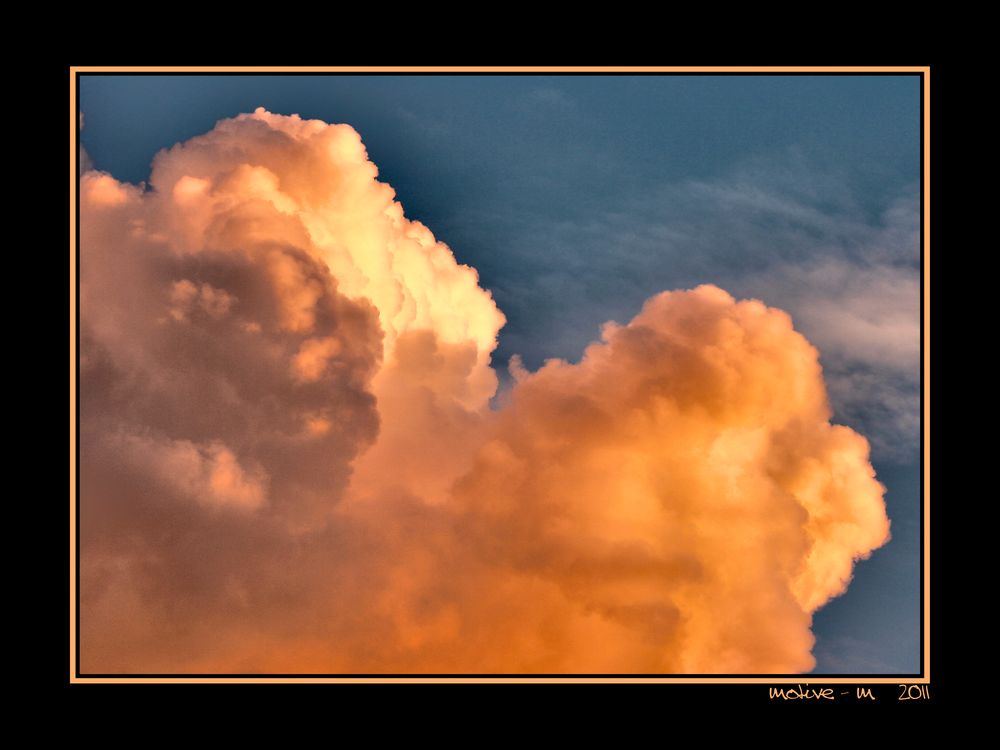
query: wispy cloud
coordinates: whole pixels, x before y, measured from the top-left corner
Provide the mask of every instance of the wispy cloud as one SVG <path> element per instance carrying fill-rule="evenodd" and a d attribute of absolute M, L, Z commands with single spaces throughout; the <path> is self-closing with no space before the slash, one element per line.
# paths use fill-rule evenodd
<path fill-rule="evenodd" d="M 917 671 L 918 665 L 902 667 L 887 660 L 884 651 L 884 646 L 860 639 L 846 636 L 841 636 L 831 639 L 819 639 L 816 646 L 817 672 L 837 674 L 893 674 L 906 671 Z"/>
<path fill-rule="evenodd" d="M 529 100 L 533 103 L 565 109 L 574 109 L 577 105 L 574 99 L 561 89 L 549 86 L 534 89 L 528 95 Z"/>

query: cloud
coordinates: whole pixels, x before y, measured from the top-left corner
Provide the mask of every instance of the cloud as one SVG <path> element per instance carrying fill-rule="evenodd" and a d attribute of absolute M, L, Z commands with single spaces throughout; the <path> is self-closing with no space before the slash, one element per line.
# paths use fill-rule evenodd
<path fill-rule="evenodd" d="M 841 636 L 828 643 L 822 642 L 816 647 L 817 655 L 825 667 L 824 671 L 848 674 L 892 674 L 902 671 L 887 661 L 884 651 L 878 644 L 855 638 Z M 914 664 L 908 671 L 917 672 L 920 668 Z"/>
<path fill-rule="evenodd" d="M 826 380 L 839 417 L 869 435 L 878 458 L 902 463 L 915 461 L 919 431 L 920 279 L 910 266 L 880 263 L 868 264 L 830 259 L 800 265 L 780 264 L 765 274 L 751 275 L 740 285 L 743 292 L 762 296 L 794 312 L 796 325 L 822 350 Z"/>
<path fill-rule="evenodd" d="M 504 318 L 477 277 L 421 224 L 407 219 L 352 128 L 255 111 L 156 155 L 148 190 L 93 170 L 81 176 L 81 665 L 84 672 L 788 672 L 812 668 L 811 614 L 849 584 L 853 563 L 887 541 L 889 524 L 863 436 L 832 424 L 817 351 L 793 327 L 789 316 L 756 300 L 738 301 L 715 285 L 654 295 L 628 325 L 608 324 L 577 365 L 553 359 L 534 372 L 513 362 L 516 382 L 498 411 L 488 407 L 498 383 L 490 362 Z M 852 326 L 877 338 L 884 333 L 861 313 Z"/>
<path fill-rule="evenodd" d="M 737 302 L 717 287 L 703 286 L 689 292 L 664 293 L 653 297 L 627 326 L 606 325 L 601 342 L 590 345 L 579 365 L 554 359 L 532 375 L 521 374 L 491 438 L 456 491 L 471 542 L 510 576 L 551 582 L 559 596 L 535 604 L 540 615 L 590 634 L 590 649 L 572 640 L 573 648 L 552 656 L 556 669 L 608 669 L 607 652 L 627 667 L 666 672 L 763 672 L 811 669 L 809 614 L 847 586 L 852 562 L 887 540 L 888 525 L 863 438 L 845 427 L 831 426 L 816 350 L 794 331 L 787 315 L 755 301 Z"/>
<path fill-rule="evenodd" d="M 529 99 L 534 103 L 559 108 L 572 109 L 576 107 L 576 103 L 567 93 L 560 89 L 551 86 L 533 89 L 529 95 Z"/>
<path fill-rule="evenodd" d="M 919 195 L 914 185 L 892 195 L 861 200 L 862 191 L 834 168 L 818 168 L 795 150 L 782 154 L 751 160 L 731 172 L 705 179 L 643 185 L 609 195 L 598 188 L 578 191 L 578 205 L 564 211 L 560 223 L 527 208 L 502 228 L 509 260 L 495 271 L 497 296 L 511 320 L 498 354 L 504 359 L 517 352 L 532 366 L 549 356 L 575 357 L 605 319 L 627 319 L 641 301 L 662 288 L 689 287 L 710 281 L 741 297 L 757 297 L 790 312 L 798 329 L 821 348 L 823 366 L 831 376 L 831 398 L 838 420 L 848 420 L 872 439 L 878 460 L 911 464 L 917 457 L 918 434 L 913 416 L 919 409 Z M 492 228 L 494 220 L 485 212 L 466 220 Z"/>

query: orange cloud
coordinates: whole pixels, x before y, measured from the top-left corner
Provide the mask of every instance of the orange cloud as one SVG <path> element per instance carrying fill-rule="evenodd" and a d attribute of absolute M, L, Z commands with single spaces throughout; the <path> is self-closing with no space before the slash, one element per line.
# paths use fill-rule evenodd
<path fill-rule="evenodd" d="M 867 461 L 867 442 L 846 428 L 831 425 L 816 351 L 793 329 L 788 315 L 755 301 L 737 302 L 717 287 L 703 286 L 691 291 L 658 294 L 628 326 L 606 325 L 601 342 L 590 345 L 579 365 L 552 360 L 536 373 L 522 375 L 473 468 L 456 486 L 455 498 L 470 545 L 518 578 L 554 584 L 562 626 L 572 621 L 595 638 L 561 652 L 551 647 L 551 667 L 569 670 L 583 658 L 598 668 L 614 668 L 603 659 L 610 643 L 624 671 L 699 672 L 779 672 L 811 669 L 810 613 L 847 587 L 852 563 L 889 538 L 881 487 Z"/>
<path fill-rule="evenodd" d="M 552 360 L 535 373 L 513 362 L 516 383 L 504 409 L 488 408 L 498 382 L 489 360 L 504 318 L 472 269 L 461 265 L 427 228 L 406 218 L 352 128 L 255 111 L 157 155 L 147 192 L 94 170 L 81 176 L 81 666 L 84 672 L 794 672 L 812 668 L 811 614 L 850 582 L 853 563 L 888 540 L 888 520 L 863 437 L 832 424 L 817 354 L 784 313 L 709 286 L 655 296 L 625 327 L 609 323 L 578 365 Z"/>

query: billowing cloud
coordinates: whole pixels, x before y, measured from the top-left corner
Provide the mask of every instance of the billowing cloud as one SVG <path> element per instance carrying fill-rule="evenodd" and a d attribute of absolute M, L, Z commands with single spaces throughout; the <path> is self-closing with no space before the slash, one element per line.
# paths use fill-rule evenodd
<path fill-rule="evenodd" d="M 501 362 L 516 351 L 536 367 L 548 356 L 575 357 L 607 318 L 627 319 L 644 299 L 662 289 L 716 283 L 738 297 L 757 297 L 792 314 L 797 329 L 819 348 L 836 420 L 854 427 L 869 439 L 877 462 L 911 466 L 919 457 L 920 301 L 920 205 L 918 184 L 898 185 L 898 192 L 875 196 L 838 168 L 812 162 L 795 148 L 749 159 L 712 178 L 647 183 L 640 189 L 583 191 L 557 210 L 539 210 L 533 202 L 499 214 L 488 207 L 472 214 L 468 207 L 447 222 L 450 233 L 466 241 L 475 231 L 504 234 L 506 244 L 503 261 L 495 263 L 496 295 L 511 319 L 497 355 Z M 603 185 L 622 169 L 616 165 L 602 169 Z"/>
<path fill-rule="evenodd" d="M 148 190 L 91 170 L 81 176 L 81 665 L 84 672 L 790 672 L 812 668 L 811 614 L 849 584 L 853 563 L 886 541 L 889 524 L 863 436 L 832 424 L 818 354 L 782 312 L 709 286 L 654 296 L 628 325 L 608 324 L 577 365 L 554 359 L 534 373 L 514 364 L 515 385 L 497 411 L 488 407 L 498 382 L 489 360 L 504 318 L 476 276 L 420 223 L 407 219 L 352 128 L 256 110 L 156 156 Z"/>

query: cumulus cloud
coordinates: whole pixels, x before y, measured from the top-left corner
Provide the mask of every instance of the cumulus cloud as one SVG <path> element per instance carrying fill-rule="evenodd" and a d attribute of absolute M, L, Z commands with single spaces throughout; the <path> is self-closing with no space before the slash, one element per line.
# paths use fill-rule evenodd
<path fill-rule="evenodd" d="M 255 111 L 156 155 L 148 190 L 91 169 L 81 176 L 81 667 L 86 672 L 788 672 L 812 668 L 811 614 L 849 584 L 853 563 L 887 541 L 889 524 L 863 436 L 833 424 L 817 353 L 783 312 L 710 286 L 653 296 L 628 325 L 608 324 L 577 365 L 553 359 L 535 373 L 514 361 L 515 385 L 498 411 L 488 407 L 498 383 L 490 362 L 504 318 L 478 280 L 425 226 L 406 217 L 352 128 Z"/>
<path fill-rule="evenodd" d="M 920 203 L 918 186 L 901 184 L 893 194 L 873 194 L 835 166 L 814 164 L 795 148 L 746 161 L 728 172 L 703 179 L 661 183 L 650 180 L 639 189 L 580 191 L 570 206 L 559 206 L 560 221 L 531 205 L 520 207 L 512 221 L 509 208 L 499 219 L 488 208 L 475 213 L 466 208 L 448 224 L 450 233 L 465 240 L 477 231 L 501 231 L 506 239 L 504 262 L 494 262 L 498 298 L 511 318 L 498 354 L 503 359 L 518 351 L 533 366 L 549 356 L 576 357 L 605 319 L 627 319 L 645 298 L 662 289 L 716 283 L 739 297 L 757 297 L 792 314 L 797 329 L 819 347 L 837 420 L 850 424 L 871 439 L 877 461 L 906 464 L 917 461 L 919 396 Z M 621 169 L 601 171 L 606 180 Z"/>
<path fill-rule="evenodd" d="M 747 276 L 741 285 L 743 291 L 775 301 L 794 313 L 796 325 L 822 350 L 827 386 L 840 418 L 861 430 L 871 439 L 876 456 L 882 460 L 907 463 L 916 459 L 919 433 L 920 317 L 920 277 L 909 265 L 855 262 L 827 259 L 802 265 L 780 264 L 765 274 Z"/>
<path fill-rule="evenodd" d="M 590 345 L 579 365 L 553 359 L 533 375 L 522 373 L 489 441 L 455 491 L 474 545 L 515 576 L 553 584 L 551 610 L 540 615 L 587 636 L 556 658 L 554 666 L 571 669 L 575 659 L 599 670 L 617 663 L 665 672 L 793 671 L 811 668 L 809 614 L 847 586 L 853 561 L 886 541 L 888 525 L 863 438 L 845 427 L 832 426 L 815 349 L 793 330 L 788 315 L 756 301 L 737 302 L 717 287 L 703 286 L 689 292 L 664 293 L 651 299 L 627 326 L 607 325 L 600 342 Z"/>

